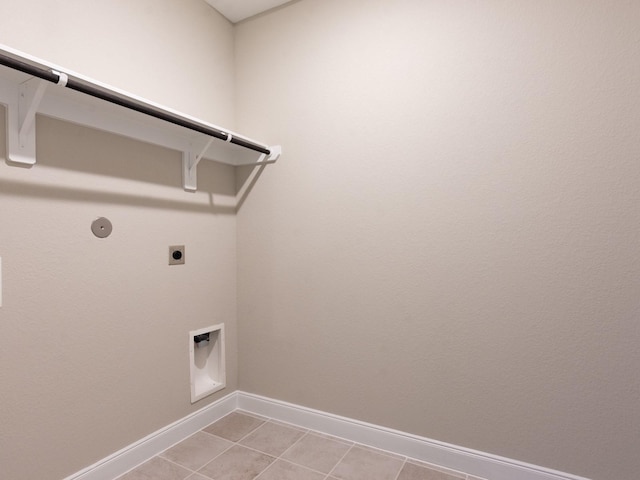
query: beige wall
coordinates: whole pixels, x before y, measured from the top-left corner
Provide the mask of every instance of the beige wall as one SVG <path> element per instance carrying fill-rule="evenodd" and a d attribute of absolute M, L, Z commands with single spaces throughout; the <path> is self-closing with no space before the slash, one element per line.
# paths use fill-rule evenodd
<path fill-rule="evenodd" d="M 266 168 L 238 215 L 239 381 L 240 389 L 600 480 L 637 477 L 640 382 L 640 280 L 639 243 L 640 207 L 640 3 L 616 1 L 534 1 L 304 0 L 240 24 L 236 30 L 237 128 L 248 135 L 283 144 L 285 153 L 276 168 Z"/>
<path fill-rule="evenodd" d="M 0 1 L 0 42 L 163 104 L 286 148 L 281 162 L 263 172 L 239 212 L 237 238 L 239 357 L 236 366 L 236 219 L 232 207 L 236 178 L 233 169 L 207 162 L 199 166 L 199 194 L 185 194 L 180 187 L 180 154 L 50 119 L 38 118 L 38 165 L 29 170 L 0 164 L 0 255 L 3 265 L 3 304 L 0 311 L 0 463 L 6 478 L 62 478 L 208 403 L 189 403 L 186 331 L 221 321 L 227 324 L 228 389 L 242 389 L 453 443 L 601 480 L 636 476 L 640 352 L 638 232 L 640 189 L 639 5 L 630 1 L 457 2 L 404 0 L 303 0 L 237 26 L 234 81 L 234 31 L 230 24 L 199 0 L 80 1 Z M 88 227 L 97 215 L 112 219 L 114 235 L 98 241 Z M 166 267 L 168 244 L 187 245 L 187 266 Z M 4 125 L 0 125 L 0 152 L 4 152 Z"/>
<path fill-rule="evenodd" d="M 10 479 L 61 479 L 87 466 L 237 389 L 236 316 L 236 266 L 235 173 L 232 168 L 203 161 L 199 167 L 199 193 L 191 194 L 182 191 L 180 153 L 42 117 L 37 118 L 37 165 L 30 169 L 8 166 L 5 162 L 4 108 L 0 108 L 0 252 L 3 270 L 3 304 L 0 310 L 0 477 Z M 200 0 L 179 1 L 56 2 L 32 1 L 1 1 L 0 42 L 143 96 L 225 126 L 233 127 L 233 26 Z M 225 321 L 227 329 L 227 388 L 218 394 L 190 405 L 188 331 Z M 113 235 L 101 240 L 91 234 L 90 223 L 100 215 L 113 222 Z M 168 267 L 168 245 L 186 244 L 186 265 Z"/>
<path fill-rule="evenodd" d="M 233 61 L 233 26 L 202 0 L 70 0 L 58 1 L 36 0 L 0 0 L 0 43 L 4 44 L 121 89 L 197 117 L 228 128 L 233 128 L 234 92 Z"/>

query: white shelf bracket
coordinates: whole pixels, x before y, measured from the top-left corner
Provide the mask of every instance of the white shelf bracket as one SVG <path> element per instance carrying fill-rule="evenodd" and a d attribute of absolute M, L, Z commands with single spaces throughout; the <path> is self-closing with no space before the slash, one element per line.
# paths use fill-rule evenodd
<path fill-rule="evenodd" d="M 45 61 L 0 44 L 0 103 L 6 106 L 6 159 L 8 164 L 31 166 L 36 163 L 36 120 L 38 114 L 120 135 L 174 150 L 181 151 L 183 156 L 183 185 L 185 190 L 194 192 L 197 188 L 197 169 L 202 158 L 234 167 L 273 164 L 281 154 L 280 146 L 269 147 L 264 144 L 214 125 L 78 74 L 60 72 L 59 68 Z M 62 87 L 47 90 L 49 83 Z"/>
<path fill-rule="evenodd" d="M 214 139 L 212 136 L 198 155 L 194 155 L 193 148 L 183 152 L 183 158 L 182 162 L 183 166 L 183 187 L 185 191 L 195 192 L 197 189 L 197 166 L 202 159 L 205 153 L 211 145 Z"/>
<path fill-rule="evenodd" d="M 260 161 L 262 161 L 265 163 L 272 163 L 276 162 L 281 155 L 282 151 L 282 149 L 281 145 L 275 145 L 270 147 L 270 152 L 271 152 L 267 158 L 264 154 L 265 158 L 260 157 Z"/>
<path fill-rule="evenodd" d="M 8 142 L 8 157 L 11 162 L 27 165 L 32 165 L 36 163 L 36 142 L 35 119 L 41 101 L 46 91 L 48 84 L 45 80 L 33 78 L 18 85 L 17 102 L 7 106 L 8 112 L 7 138 Z"/>
<path fill-rule="evenodd" d="M 276 163 L 282 152 L 282 149 L 280 145 L 276 145 L 274 146 L 270 146 L 269 149 L 271 153 L 269 155 L 265 154 L 261 154 L 259 158 L 256 163 L 256 165 Z"/>

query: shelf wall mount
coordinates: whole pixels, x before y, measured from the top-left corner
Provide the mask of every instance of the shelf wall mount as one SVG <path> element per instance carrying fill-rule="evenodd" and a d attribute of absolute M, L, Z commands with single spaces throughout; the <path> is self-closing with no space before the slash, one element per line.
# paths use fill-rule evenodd
<path fill-rule="evenodd" d="M 0 45 L 0 102 L 7 107 L 7 158 L 11 164 L 30 166 L 36 164 L 36 113 L 132 138 L 182 152 L 183 187 L 186 191 L 195 192 L 197 188 L 197 165 L 204 159 L 235 166 L 248 165 L 256 166 L 274 163 L 283 152 L 279 145 L 269 146 L 228 130 L 176 111 L 75 73 L 71 72 L 8 47 Z"/>

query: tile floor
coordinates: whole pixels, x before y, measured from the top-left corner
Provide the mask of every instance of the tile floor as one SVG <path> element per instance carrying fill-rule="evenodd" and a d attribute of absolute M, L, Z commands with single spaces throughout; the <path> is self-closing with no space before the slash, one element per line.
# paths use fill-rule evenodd
<path fill-rule="evenodd" d="M 483 480 L 472 476 L 426 464 L 398 455 L 370 448 L 362 445 L 243 412 L 235 411 L 122 476 L 118 480 L 351 480 Z"/>

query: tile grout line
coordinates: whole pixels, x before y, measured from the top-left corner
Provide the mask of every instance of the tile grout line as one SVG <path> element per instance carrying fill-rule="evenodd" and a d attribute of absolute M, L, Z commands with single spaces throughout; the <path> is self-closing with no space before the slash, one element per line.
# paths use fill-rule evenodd
<path fill-rule="evenodd" d="M 408 457 L 405 457 L 405 458 L 396 475 L 394 478 L 394 480 L 398 480 L 404 468 L 408 461 Z"/>
<path fill-rule="evenodd" d="M 241 441 L 248 437 L 250 435 L 257 431 L 265 425 L 267 424 L 268 420 L 263 420 L 263 423 L 262 423 L 250 431 L 245 435 L 243 436 L 236 442 L 235 443 L 239 445 Z"/>
<path fill-rule="evenodd" d="M 247 449 L 260 454 L 268 456 L 275 460 L 267 466 L 258 476 L 261 474 L 278 460 L 298 466 L 319 474 L 324 475 L 328 475 L 324 472 L 322 472 L 301 464 L 300 464 L 288 459 L 282 458 L 282 456 L 275 456 L 266 452 L 260 450 L 246 445 L 237 444 L 237 446 Z M 291 448 L 290 446 L 283 454 Z M 297 443 L 297 441 L 293 444 Z"/>
<path fill-rule="evenodd" d="M 200 474 L 200 470 L 201 470 L 209 464 L 225 453 L 235 446 L 236 445 L 232 443 L 233 444 L 226 448 L 221 452 L 208 461 L 204 464 L 195 472 L 193 473 L 196 473 L 202 476 L 206 477 L 208 476 L 201 473 Z M 222 437 L 218 437 L 216 438 L 220 438 Z"/>
<path fill-rule="evenodd" d="M 426 469 L 435 471 L 454 478 L 456 480 L 473 480 L 474 476 L 466 472 L 461 471 L 444 467 L 440 465 L 422 461 L 408 457 L 407 458 L 408 463 L 421 468 L 426 468 Z"/>
<path fill-rule="evenodd" d="M 310 431 L 307 431 L 298 439 L 277 457 L 280 459 L 285 460 L 283 457 L 284 455 L 303 439 L 308 436 Z M 295 462 L 291 462 L 289 463 L 293 463 Z"/>
<path fill-rule="evenodd" d="M 268 417 L 262 417 L 267 419 L 265 422 L 237 442 L 238 445 L 256 452 L 274 457 L 271 454 L 240 443 L 247 436 L 254 432 L 267 423 L 288 427 L 291 426 L 291 430 L 296 430 L 304 434 L 282 452 L 279 456 L 275 457 L 275 460 L 256 476 L 253 480 L 258 480 L 261 476 L 279 460 L 290 464 L 324 476 L 325 480 L 328 479 L 335 468 L 356 444 L 354 442 L 344 443 L 347 440 L 343 439 L 335 442 L 349 447 L 345 453 L 336 463 L 329 473 L 323 472 L 301 464 L 289 459 L 283 457 L 284 455 L 296 445 L 309 435 L 316 434 L 323 435 L 322 432 L 318 432 L 310 429 L 306 429 L 290 423 L 277 421 Z"/>
<path fill-rule="evenodd" d="M 270 468 L 275 464 L 278 459 L 279 458 L 275 458 L 273 462 L 272 462 L 268 465 L 259 473 L 255 477 L 254 476 L 252 480 L 259 480 L 260 477 Z"/>
<path fill-rule="evenodd" d="M 356 446 L 362 449 L 367 450 L 373 451 L 378 454 L 391 458 L 399 460 L 405 461 L 409 460 L 409 457 L 395 453 L 375 447 L 364 444 L 359 443 L 355 443 L 355 447 Z"/>
<path fill-rule="evenodd" d="M 276 460 L 280 458 L 273 455 L 257 449 L 246 445 L 237 444 L 235 445 L 252 451 L 254 451 L 253 452 L 268 456 Z"/>
<path fill-rule="evenodd" d="M 191 476 L 195 473 L 199 473 L 185 466 L 175 462 L 167 458 L 163 457 L 159 454 L 157 456 L 156 454 L 156 458 L 160 458 L 174 465 L 186 470 L 190 472 L 185 479 Z"/>
<path fill-rule="evenodd" d="M 328 474 L 302 464 L 294 462 L 295 461 L 284 458 L 284 454 L 290 450 L 305 438 L 312 434 L 313 430 L 307 430 L 305 433 L 280 455 L 277 459 L 278 460 L 289 463 L 298 467 L 300 467 L 315 473 L 319 473 L 320 475 L 324 475 L 328 478 Z M 337 462 L 340 463 L 340 461 Z"/>
<path fill-rule="evenodd" d="M 221 439 L 231 443 L 231 445 L 222 452 L 217 455 L 200 467 L 198 471 L 194 472 L 202 476 L 209 477 L 200 472 L 202 469 L 214 461 L 235 446 L 240 446 L 251 450 L 264 455 L 264 454 L 268 455 L 264 452 L 242 445 L 241 446 L 239 442 L 243 440 L 257 430 L 267 423 L 268 419 L 265 419 L 265 417 L 259 418 L 252 415 L 247 415 L 262 421 L 262 423 L 247 433 L 235 442 L 226 438 L 217 435 L 203 430 L 225 418 L 235 412 L 231 412 L 226 415 L 220 419 L 206 426 L 199 431 L 211 436 L 215 438 Z M 270 464 L 265 468 L 267 468 L 272 464 Z M 274 457 L 270 455 L 268 456 Z M 261 472 L 259 475 L 263 473 Z"/>
<path fill-rule="evenodd" d="M 252 479 L 260 480 L 266 472 L 270 469 L 279 461 L 285 462 L 289 464 L 323 476 L 323 480 L 333 480 L 332 476 L 338 467 L 354 448 L 360 448 L 388 458 L 402 461 L 400 468 L 392 480 L 399 480 L 401 474 L 407 463 L 420 462 L 416 466 L 420 467 L 424 463 L 410 457 L 399 455 L 391 452 L 326 434 L 310 429 L 306 429 L 297 425 L 278 421 L 269 417 L 259 416 L 240 410 L 235 410 L 240 414 L 246 415 L 262 422 L 237 440 L 233 441 L 210 432 L 203 430 L 218 422 L 233 412 L 210 424 L 198 431 L 206 434 L 211 437 L 228 442 L 229 446 L 206 462 L 197 470 L 188 467 L 163 456 L 172 446 L 154 456 L 189 472 L 184 480 L 197 475 L 210 479 L 210 477 L 199 472 L 205 467 L 235 446 L 241 447 L 262 455 L 266 455 L 274 460 Z M 328 473 L 322 472 L 283 457 L 304 439 L 315 434 L 330 439 L 335 438 L 335 442 L 348 446 L 347 450 L 335 464 Z M 240 443 L 269 423 L 273 425 L 282 426 L 303 434 L 279 455 L 274 455 Z M 440 470 L 436 464 L 431 468 L 425 464 L 423 468 L 458 477 L 451 471 Z M 455 472 L 463 476 L 458 480 L 473 480 L 477 478 L 466 472 Z"/>
<path fill-rule="evenodd" d="M 355 446 L 355 444 L 354 444 L 349 447 L 349 448 L 345 453 L 338 461 L 334 466 L 329 472 L 327 475 L 327 478 L 331 477 L 333 473 L 337 467 L 352 450 Z"/>
<path fill-rule="evenodd" d="M 229 415 L 232 413 L 236 413 L 251 417 L 258 420 L 266 421 L 271 420 L 271 417 L 267 417 L 263 415 L 256 414 L 249 411 L 238 408 L 234 409 Z M 215 423 L 217 422 L 212 422 Z"/>
<path fill-rule="evenodd" d="M 268 455 L 274 458 L 274 461 L 267 465 L 268 466 L 252 479 L 255 480 L 259 480 L 260 477 L 279 460 L 285 461 L 287 460 L 281 459 L 282 455 L 283 455 L 309 433 L 309 430 L 306 430 L 301 437 L 297 440 L 283 452 L 278 456 L 274 457 L 274 456 L 250 447 L 246 446 L 247 445 L 242 445 L 243 447 L 248 448 L 257 452 Z M 266 424 L 273 419 L 269 418 L 259 427 L 253 430 L 254 431 Z M 274 425 L 277 425 L 277 423 L 270 422 Z M 288 462 L 293 463 L 294 462 Z"/>
<path fill-rule="evenodd" d="M 311 468 L 307 466 L 299 464 L 289 460 L 282 458 L 278 457 L 268 466 L 257 476 L 252 480 L 258 480 L 261 475 L 266 472 L 266 470 L 273 466 L 278 460 L 309 471 L 320 475 L 328 477 L 328 474 Z"/>

